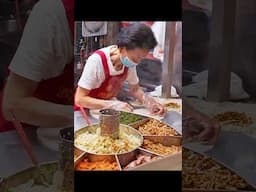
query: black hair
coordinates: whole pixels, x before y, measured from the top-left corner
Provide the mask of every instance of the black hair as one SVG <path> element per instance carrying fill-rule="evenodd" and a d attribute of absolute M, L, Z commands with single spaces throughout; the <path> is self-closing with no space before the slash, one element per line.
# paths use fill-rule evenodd
<path fill-rule="evenodd" d="M 138 48 L 148 49 L 149 50 L 154 48 L 157 44 L 157 42 L 153 33 L 153 32 L 150 27 L 145 24 L 141 23 L 137 22 L 139 23 L 135 23 L 127 27 L 122 28 L 119 34 L 117 41 L 117 46 L 120 47 L 124 47 L 129 50 L 133 49 Z"/>

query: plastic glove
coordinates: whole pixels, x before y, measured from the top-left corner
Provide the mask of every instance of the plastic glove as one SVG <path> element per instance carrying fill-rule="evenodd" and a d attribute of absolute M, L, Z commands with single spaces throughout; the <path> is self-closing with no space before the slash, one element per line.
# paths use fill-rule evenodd
<path fill-rule="evenodd" d="M 134 110 L 133 109 L 132 106 L 125 102 L 120 101 L 116 100 L 117 101 L 110 101 L 110 103 L 106 108 L 110 109 L 114 109 L 120 111 L 126 111 L 130 112 Z"/>
<path fill-rule="evenodd" d="M 204 142 L 209 144 L 213 144 L 216 143 L 220 130 L 220 125 L 217 121 L 198 111 L 194 110 L 189 113 L 191 114 L 187 114 L 183 117 L 183 121 L 182 123 L 184 140 L 187 141 L 199 141 Z"/>
<path fill-rule="evenodd" d="M 149 111 L 152 115 L 159 115 L 163 116 L 164 115 L 166 111 L 164 107 L 161 104 L 154 100 L 154 98 L 146 94 L 144 94 L 143 99 L 143 103 L 145 106 Z"/>

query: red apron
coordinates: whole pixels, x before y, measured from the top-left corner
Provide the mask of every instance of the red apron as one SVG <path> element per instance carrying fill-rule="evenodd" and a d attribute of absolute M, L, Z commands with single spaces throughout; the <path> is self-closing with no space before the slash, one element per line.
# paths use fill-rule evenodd
<path fill-rule="evenodd" d="M 117 96 L 117 95 L 120 91 L 125 80 L 126 80 L 128 72 L 128 68 L 126 67 L 125 66 L 124 71 L 122 74 L 115 76 L 111 76 L 110 74 L 106 56 L 102 51 L 99 50 L 95 52 L 96 54 L 100 55 L 102 62 L 104 70 L 105 75 L 105 79 L 101 86 L 98 88 L 94 89 L 90 91 L 89 96 L 94 98 L 101 99 L 110 99 Z M 75 110 L 79 110 L 79 107 L 75 105 Z"/>
<path fill-rule="evenodd" d="M 60 104 L 69 105 L 73 105 L 74 85 L 73 87 L 74 75 L 74 62 L 73 57 L 72 59 L 68 65 L 66 65 L 64 70 L 62 74 L 56 77 L 50 79 L 44 80 L 40 82 L 34 96 L 40 99 L 51 102 Z M 73 42 L 74 32 L 74 0 L 62 0 L 66 13 L 66 15 L 68 22 L 71 34 L 70 35 Z M 0 114 L 0 132 L 7 131 L 13 129 L 14 129 L 12 123 L 4 120 L 2 112 Z M 1 102 L 2 100 L 2 93 L 0 96 Z M 1 104 L 0 102 L 0 106 L 1 108 Z"/>

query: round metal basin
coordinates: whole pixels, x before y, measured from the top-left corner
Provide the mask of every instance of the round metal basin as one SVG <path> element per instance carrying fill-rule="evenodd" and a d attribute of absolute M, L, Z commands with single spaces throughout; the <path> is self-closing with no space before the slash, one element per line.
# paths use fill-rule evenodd
<path fill-rule="evenodd" d="M 87 132 L 94 133 L 96 134 L 97 129 L 101 126 L 98 124 L 94 124 L 89 126 L 88 126 L 79 130 L 75 132 L 74 137 L 74 143 L 75 147 L 79 149 L 80 150 L 93 154 L 100 155 L 108 155 L 121 154 L 128 153 L 139 148 L 142 145 L 143 141 L 143 137 L 141 133 L 132 127 L 127 125 L 120 124 L 120 132 L 134 136 L 138 138 L 139 140 L 139 145 L 130 150 L 124 151 L 126 152 L 114 153 L 97 153 L 87 150 L 86 151 L 86 147 L 82 147 L 81 145 L 77 144 L 76 140 L 78 136 Z"/>

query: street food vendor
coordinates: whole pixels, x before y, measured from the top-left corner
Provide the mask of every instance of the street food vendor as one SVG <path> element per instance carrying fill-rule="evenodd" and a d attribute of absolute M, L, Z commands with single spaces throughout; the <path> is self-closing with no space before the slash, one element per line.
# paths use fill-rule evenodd
<path fill-rule="evenodd" d="M 132 95 L 135 98 L 145 105 L 145 107 L 149 110 L 151 114 L 159 115 L 163 115 L 165 111 L 164 107 L 143 91 L 139 85 L 139 81 L 136 70 L 136 66 L 147 56 L 150 50 L 154 48 L 157 44 L 155 37 L 150 27 L 142 23 L 135 23 L 122 29 L 118 37 L 116 45 L 111 45 L 98 50 L 89 57 L 83 70 L 83 72 L 80 78 L 75 96 L 75 104 L 80 107 L 91 109 L 96 109 L 109 108 L 119 110 L 131 111 L 133 110 L 132 106 L 125 102 L 120 101 L 115 98 L 121 89 L 124 82 L 127 81 L 129 85 L 129 89 Z"/>

